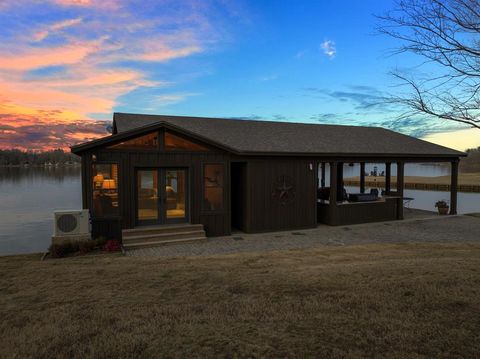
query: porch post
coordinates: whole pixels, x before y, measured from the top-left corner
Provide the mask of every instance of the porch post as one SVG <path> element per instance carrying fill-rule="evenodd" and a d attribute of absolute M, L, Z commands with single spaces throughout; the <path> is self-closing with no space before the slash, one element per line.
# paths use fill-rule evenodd
<path fill-rule="evenodd" d="M 404 219 L 403 210 L 404 184 L 404 163 L 402 162 L 397 162 L 397 194 L 399 198 L 397 200 L 397 219 Z"/>
<path fill-rule="evenodd" d="M 385 193 L 386 195 L 390 195 L 391 189 L 391 163 L 389 162 L 388 161 L 385 165 L 386 169 L 385 176 Z"/>
<path fill-rule="evenodd" d="M 326 166 L 325 162 L 322 162 L 321 165 L 321 186 L 322 188 L 325 187 L 325 182 L 326 170 Z"/>
<path fill-rule="evenodd" d="M 338 162 L 337 167 L 337 202 L 340 198 L 343 202 L 343 162 Z"/>
<path fill-rule="evenodd" d="M 451 162 L 451 175 L 450 196 L 450 215 L 453 215 L 457 214 L 457 201 L 458 179 L 458 174 L 459 162 L 460 161 L 456 160 Z"/>
<path fill-rule="evenodd" d="M 360 193 L 365 193 L 365 162 L 361 162 L 360 165 Z"/>
<path fill-rule="evenodd" d="M 330 162 L 330 188 L 329 207 L 328 212 L 329 210 L 329 224 L 334 226 L 337 222 L 336 216 L 337 196 L 337 192 L 338 184 L 337 186 L 338 164 L 335 162 Z"/>
<path fill-rule="evenodd" d="M 337 199 L 337 192 L 338 186 L 337 182 L 338 180 L 338 166 L 337 162 L 331 162 L 330 165 L 330 206 L 335 205 L 336 205 Z"/>

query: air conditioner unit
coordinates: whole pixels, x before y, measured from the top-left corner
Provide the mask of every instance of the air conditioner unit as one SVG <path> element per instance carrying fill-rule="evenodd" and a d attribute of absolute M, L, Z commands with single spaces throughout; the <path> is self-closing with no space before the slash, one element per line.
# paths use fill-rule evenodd
<path fill-rule="evenodd" d="M 64 237 L 72 235 L 73 236 L 86 235 L 90 235 L 90 221 L 89 210 L 63 210 L 59 211 L 54 211 L 54 237 Z"/>

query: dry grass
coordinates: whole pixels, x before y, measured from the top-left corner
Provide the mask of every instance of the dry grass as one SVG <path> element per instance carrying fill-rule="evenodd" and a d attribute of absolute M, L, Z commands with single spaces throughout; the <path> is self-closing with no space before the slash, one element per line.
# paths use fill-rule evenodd
<path fill-rule="evenodd" d="M 180 259 L 128 258 L 115 255 L 39 261 L 37 256 L 0 257 L 0 357 L 111 357 L 359 357 L 478 357 L 480 350 L 480 245 L 426 245 L 406 244 L 402 245 L 372 245 L 277 252 Z"/>

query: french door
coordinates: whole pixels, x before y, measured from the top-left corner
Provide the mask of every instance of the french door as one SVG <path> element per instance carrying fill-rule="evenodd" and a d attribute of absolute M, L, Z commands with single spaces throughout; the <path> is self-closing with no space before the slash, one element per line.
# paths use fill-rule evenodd
<path fill-rule="evenodd" d="M 188 222 L 188 189 L 187 170 L 180 168 L 154 168 L 150 169 L 137 169 L 136 174 L 136 220 L 138 225 L 150 225 Z"/>

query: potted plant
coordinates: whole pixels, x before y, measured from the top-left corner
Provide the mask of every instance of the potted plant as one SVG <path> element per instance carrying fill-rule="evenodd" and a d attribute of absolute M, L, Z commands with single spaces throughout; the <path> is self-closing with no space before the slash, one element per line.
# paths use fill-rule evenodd
<path fill-rule="evenodd" d="M 441 215 L 445 215 L 448 214 L 449 206 L 445 200 L 440 200 L 435 203 L 435 207 L 438 209 L 438 213 Z"/>

